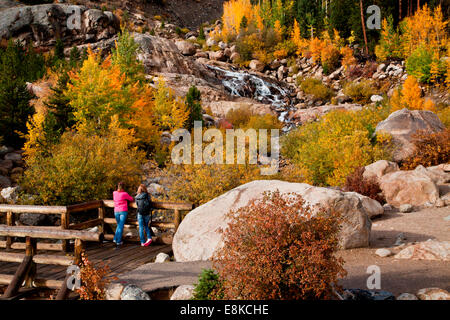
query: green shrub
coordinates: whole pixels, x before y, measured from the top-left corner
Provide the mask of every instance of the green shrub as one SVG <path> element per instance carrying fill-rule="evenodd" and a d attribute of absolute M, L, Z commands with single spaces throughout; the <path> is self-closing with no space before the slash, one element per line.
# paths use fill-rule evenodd
<path fill-rule="evenodd" d="M 198 282 L 195 286 L 194 290 L 194 294 L 192 300 L 202 300 L 221 299 L 222 296 L 220 292 L 222 284 L 220 280 L 219 281 L 219 276 L 214 270 L 210 269 L 203 269 L 199 277 Z"/>
<path fill-rule="evenodd" d="M 301 89 L 304 93 L 313 95 L 316 99 L 327 100 L 331 98 L 334 94 L 332 90 L 325 85 L 319 80 L 314 78 L 308 78 L 304 80 L 298 79 L 298 85 L 299 83 Z"/>
<path fill-rule="evenodd" d="M 241 128 L 245 126 L 253 115 L 253 113 L 250 108 L 249 108 L 245 106 L 240 106 L 242 107 L 232 109 L 228 111 L 225 117 L 227 121 L 229 121 L 236 128 Z"/>
<path fill-rule="evenodd" d="M 428 83 L 430 80 L 430 74 L 431 66 L 433 55 L 432 51 L 428 50 L 423 46 L 416 49 L 408 58 L 406 62 L 406 69 L 409 75 L 413 75 L 416 78 L 423 83 Z"/>
<path fill-rule="evenodd" d="M 430 83 L 433 79 L 432 80 L 433 75 L 437 79 L 443 77 L 446 71 L 446 66 L 444 61 L 439 60 L 434 56 L 433 51 L 429 50 L 424 46 L 420 46 L 410 55 L 406 61 L 406 70 L 408 74 L 413 76 L 418 79 L 422 83 Z M 436 70 L 432 70 L 434 63 Z"/>
<path fill-rule="evenodd" d="M 281 141 L 283 155 L 306 172 L 305 182 L 315 185 L 324 186 L 338 186 L 344 184 L 347 176 L 353 172 L 356 167 L 367 165 L 381 159 L 390 159 L 390 136 L 381 135 L 373 136 L 374 130 L 377 123 L 386 117 L 385 107 L 367 107 L 360 111 L 334 111 L 326 115 L 318 122 L 305 124 L 284 136 Z"/>
<path fill-rule="evenodd" d="M 350 97 L 354 102 L 364 104 L 369 103 L 372 95 L 376 93 L 373 87 L 373 82 L 369 80 L 363 80 L 359 82 L 352 82 L 345 85 L 343 89 L 344 94 Z"/>

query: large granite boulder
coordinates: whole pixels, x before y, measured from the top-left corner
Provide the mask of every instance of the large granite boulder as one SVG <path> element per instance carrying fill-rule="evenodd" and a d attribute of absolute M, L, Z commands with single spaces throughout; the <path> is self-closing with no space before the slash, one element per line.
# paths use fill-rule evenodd
<path fill-rule="evenodd" d="M 377 124 L 376 133 L 384 132 L 390 134 L 392 137 L 395 148 L 394 147 L 393 160 L 396 162 L 402 161 L 412 154 L 414 150 L 414 146 L 412 142 L 412 136 L 420 130 L 426 130 L 430 132 L 438 132 L 443 130 L 446 128 L 439 119 L 437 115 L 430 111 L 418 110 L 410 110 L 405 108 L 394 112 L 386 119 Z"/>
<path fill-rule="evenodd" d="M 419 166 L 417 170 L 403 171 L 396 171 L 384 175 L 379 179 L 380 183 L 380 187 L 386 199 L 387 203 L 398 208 L 402 205 L 409 204 L 413 206 L 421 206 L 436 203 L 440 196 L 438 187 L 432 177 L 430 177 L 431 173 L 426 173 L 427 169 Z"/>
<path fill-rule="evenodd" d="M 254 181 L 235 188 L 199 207 L 190 212 L 181 223 L 174 237 L 172 246 L 175 259 L 182 262 L 189 261 L 206 260 L 211 259 L 215 251 L 223 246 L 223 241 L 221 229 L 226 229 L 229 222 L 225 216 L 231 210 L 235 210 L 248 204 L 251 199 L 261 198 L 264 192 L 278 190 L 282 193 L 297 193 L 303 197 L 306 205 L 310 205 L 315 213 L 321 208 L 328 210 L 336 210 L 342 213 L 344 220 L 340 235 L 340 243 L 343 248 L 350 248 L 365 247 L 369 245 L 369 238 L 371 227 L 370 216 L 375 214 L 367 210 L 371 210 L 369 206 L 364 206 L 360 198 L 353 193 L 348 193 L 333 189 L 317 187 L 301 183 L 292 183 L 276 180 Z"/>
<path fill-rule="evenodd" d="M 7 39 L 12 38 L 27 41 L 31 41 L 35 47 L 49 48 L 53 46 L 58 38 L 62 40 L 66 45 L 71 44 L 79 44 L 89 42 L 94 42 L 109 38 L 120 31 L 120 20 L 111 12 L 92 9 L 82 6 L 63 4 L 42 4 L 44 5 L 24 6 L 20 6 L 4 9 L 0 17 L 0 39 Z"/>

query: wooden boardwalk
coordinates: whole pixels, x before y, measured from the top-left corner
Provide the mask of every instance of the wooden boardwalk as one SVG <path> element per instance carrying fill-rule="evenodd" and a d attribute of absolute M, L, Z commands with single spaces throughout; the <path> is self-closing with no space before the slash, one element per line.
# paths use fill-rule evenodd
<path fill-rule="evenodd" d="M 102 263 L 108 265 L 113 276 L 118 276 L 123 273 L 128 272 L 148 263 L 153 262 L 157 254 L 161 252 L 170 253 L 172 249 L 171 245 L 167 244 L 153 244 L 148 247 L 141 247 L 139 243 L 129 243 L 125 242 L 120 249 L 116 250 L 113 242 L 106 242 L 102 243 L 89 243 L 85 249 L 89 260 L 95 265 Z M 64 280 L 66 273 L 67 267 L 63 266 L 43 264 L 37 264 L 37 273 L 40 278 L 45 278 L 55 280 Z M 0 273 L 14 275 L 20 263 L 0 262 Z M 61 254 L 60 252 L 50 251 L 40 251 L 40 252 L 51 255 Z M 17 250 L 11 250 L 7 252 L 23 253 L 23 251 Z M 6 252 L 3 248 L 0 252 Z"/>

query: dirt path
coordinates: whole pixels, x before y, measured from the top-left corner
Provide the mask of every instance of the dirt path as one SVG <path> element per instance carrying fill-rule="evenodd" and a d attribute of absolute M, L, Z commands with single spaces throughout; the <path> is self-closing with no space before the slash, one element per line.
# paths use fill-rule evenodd
<path fill-rule="evenodd" d="M 450 290 L 450 262 L 440 261 L 410 260 L 396 259 L 392 256 L 383 258 L 374 254 L 378 248 L 387 248 L 395 254 L 406 246 L 393 247 L 399 234 L 403 233 L 406 238 L 406 243 L 425 241 L 429 239 L 444 241 L 450 241 L 450 218 L 444 219 L 450 216 L 450 207 L 436 209 L 432 208 L 410 213 L 388 212 L 383 217 L 373 220 L 370 248 L 353 249 L 342 251 L 338 254 L 346 261 L 345 265 L 348 275 L 341 283 L 345 288 L 366 288 L 367 278 L 371 275 L 366 272 L 369 265 L 377 265 L 381 271 L 381 290 L 389 291 L 397 295 L 404 292 L 415 293 L 421 288 L 434 287 Z"/>

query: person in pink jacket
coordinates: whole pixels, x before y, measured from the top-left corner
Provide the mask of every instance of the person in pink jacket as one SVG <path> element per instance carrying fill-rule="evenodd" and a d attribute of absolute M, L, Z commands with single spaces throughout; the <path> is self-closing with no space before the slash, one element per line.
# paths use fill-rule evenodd
<path fill-rule="evenodd" d="M 119 182 L 117 190 L 113 192 L 114 208 L 115 218 L 117 222 L 117 226 L 113 242 L 116 243 L 117 249 L 122 243 L 122 239 L 123 229 L 127 218 L 128 212 L 128 201 L 134 201 L 133 197 L 130 196 L 124 189 L 124 182 Z"/>

